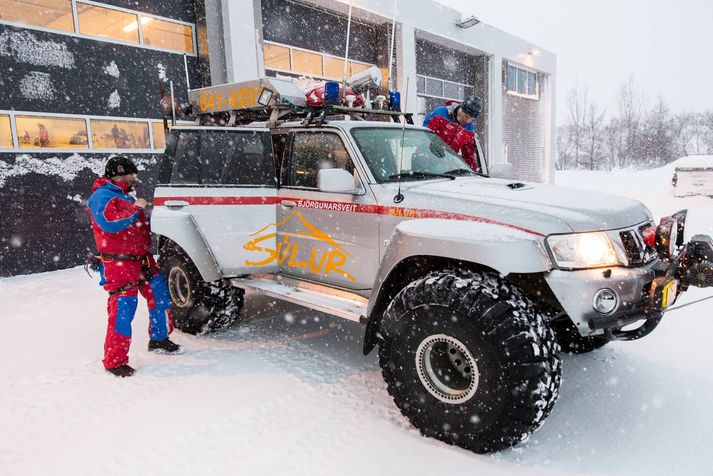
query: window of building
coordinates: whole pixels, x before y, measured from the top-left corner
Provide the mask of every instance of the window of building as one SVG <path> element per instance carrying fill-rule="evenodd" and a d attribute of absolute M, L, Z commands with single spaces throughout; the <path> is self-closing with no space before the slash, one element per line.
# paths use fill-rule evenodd
<path fill-rule="evenodd" d="M 152 122 L 151 125 L 154 143 L 154 147 L 153 148 L 157 150 L 161 150 L 165 149 L 166 145 L 166 141 L 164 127 L 162 122 Z"/>
<path fill-rule="evenodd" d="M 0 148 L 13 148 L 12 132 L 10 120 L 10 115 L 0 115 Z"/>
<path fill-rule="evenodd" d="M 265 66 L 269 69 L 274 69 L 288 71 L 292 70 L 290 58 L 290 48 L 266 43 L 264 47 Z"/>
<path fill-rule="evenodd" d="M 509 65 L 507 69 L 507 76 L 506 81 L 508 94 L 515 95 L 532 99 L 539 99 L 537 73 L 511 65 Z"/>
<path fill-rule="evenodd" d="M 308 74 L 314 76 L 323 77 L 323 59 L 322 55 L 301 50 L 293 50 L 292 54 L 293 66 L 292 71 L 299 73 Z"/>
<path fill-rule="evenodd" d="M 76 2 L 79 27 L 79 32 L 86 35 L 102 37 L 139 44 L 138 19 L 138 15 L 117 10 Z"/>
<path fill-rule="evenodd" d="M 90 119 L 90 125 L 92 136 L 93 149 L 151 149 L 148 125 L 148 122 L 130 121 L 110 120 Z"/>
<path fill-rule="evenodd" d="M 304 75 L 311 76 L 318 79 L 341 80 L 344 73 L 344 59 L 342 58 L 321 53 L 309 51 L 288 46 L 265 42 L 263 49 L 266 69 L 282 73 L 291 73 L 297 76 Z M 375 65 L 351 60 L 347 64 L 347 77 L 352 76 L 368 69 Z M 382 75 L 382 85 L 386 84 L 388 80 L 388 68 L 380 68 Z"/>
<path fill-rule="evenodd" d="M 437 98 L 444 101 L 449 100 L 462 101 L 468 96 L 473 95 L 474 87 L 464 84 L 423 76 L 417 76 L 417 94 Z"/>
<path fill-rule="evenodd" d="M 50 148 L 73 149 L 88 149 L 88 139 L 86 125 L 86 121 L 82 119 L 38 116 L 18 116 L 16 118 L 16 125 L 18 137 L 19 148 Z"/>
<path fill-rule="evenodd" d="M 145 45 L 166 49 L 181 51 L 188 53 L 194 53 L 192 29 L 190 26 L 174 22 L 167 21 L 145 16 L 141 16 L 143 40 Z"/>
<path fill-rule="evenodd" d="M 344 58 L 329 57 L 325 57 L 324 66 L 324 77 L 327 79 L 334 79 L 341 80 L 344 74 Z M 347 75 L 350 76 L 350 67 L 348 63 L 347 68 Z"/>
<path fill-rule="evenodd" d="M 0 0 L 0 20 L 27 24 L 45 28 L 70 32 L 74 32 L 74 27 L 71 0 Z"/>

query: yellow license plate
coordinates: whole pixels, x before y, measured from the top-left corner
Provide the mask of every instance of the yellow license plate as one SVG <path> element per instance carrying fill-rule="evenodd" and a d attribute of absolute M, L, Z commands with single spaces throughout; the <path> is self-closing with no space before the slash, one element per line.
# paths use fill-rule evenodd
<path fill-rule="evenodd" d="M 666 308 L 670 306 L 670 305 L 674 303 L 677 296 L 677 287 L 678 283 L 677 280 L 672 280 L 665 285 L 663 289 L 662 296 L 662 308 Z"/>

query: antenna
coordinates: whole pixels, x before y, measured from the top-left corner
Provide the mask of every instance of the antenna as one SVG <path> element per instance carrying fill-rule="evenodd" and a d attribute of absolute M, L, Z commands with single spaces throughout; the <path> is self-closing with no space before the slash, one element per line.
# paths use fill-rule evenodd
<path fill-rule="evenodd" d="M 188 66 L 187 61 L 187 56 L 185 53 L 183 56 L 184 60 L 184 64 L 185 74 L 186 79 L 187 91 L 190 91 L 190 83 Z"/>
<path fill-rule="evenodd" d="M 172 120 L 172 127 L 175 127 L 176 123 L 175 98 L 174 100 L 174 86 L 173 81 L 170 81 L 171 104 Z"/>
<path fill-rule="evenodd" d="M 402 172 L 402 167 L 404 151 L 405 132 L 406 126 L 406 120 L 404 116 L 402 123 L 402 137 L 400 145 L 400 153 L 398 173 L 399 177 L 398 182 L 398 190 L 397 194 L 393 199 L 395 203 L 400 203 L 404 200 L 404 196 L 401 192 L 401 186 L 402 180 L 401 176 Z M 406 87 L 406 97 L 408 98 L 409 83 L 410 79 L 407 76 Z"/>
<path fill-rule="evenodd" d="M 347 32 L 346 44 L 344 64 L 343 72 L 343 76 L 342 93 L 343 97 L 346 96 L 347 78 L 347 72 L 349 52 L 350 42 L 350 36 L 352 13 L 352 0 L 350 0 L 349 5 Z"/>
<path fill-rule="evenodd" d="M 398 0 L 394 0 L 394 8 L 392 20 L 392 28 L 390 44 L 389 58 L 388 79 L 388 90 L 390 93 L 393 89 L 392 69 L 393 67 L 393 55 L 395 39 L 395 34 L 397 7 Z"/>

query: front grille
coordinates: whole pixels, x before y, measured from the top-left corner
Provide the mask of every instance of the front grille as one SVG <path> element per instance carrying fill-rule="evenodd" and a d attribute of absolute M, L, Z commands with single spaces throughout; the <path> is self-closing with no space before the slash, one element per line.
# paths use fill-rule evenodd
<path fill-rule="evenodd" d="M 647 263 L 656 257 L 656 250 L 646 245 L 643 238 L 643 231 L 654 224 L 652 223 L 648 223 L 633 229 L 620 232 L 620 236 L 627 258 L 629 267 Z"/>

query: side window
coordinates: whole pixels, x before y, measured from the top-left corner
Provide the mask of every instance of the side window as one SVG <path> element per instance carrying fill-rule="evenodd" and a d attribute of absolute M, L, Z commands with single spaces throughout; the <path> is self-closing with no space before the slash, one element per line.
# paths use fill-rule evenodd
<path fill-rule="evenodd" d="M 220 176 L 220 183 L 238 185 L 257 185 L 276 186 L 276 173 L 271 140 L 269 133 L 247 132 L 227 133 L 222 139 L 220 149 L 225 151 L 225 160 Z"/>
<path fill-rule="evenodd" d="M 192 183 L 196 184 L 200 183 L 200 170 L 201 170 L 198 153 L 199 131 L 182 131 L 178 136 L 174 155 L 173 166 L 170 181 L 172 183 Z"/>
<path fill-rule="evenodd" d="M 203 184 L 260 185 L 275 186 L 276 179 L 269 134 L 249 131 L 200 130 L 202 131 L 181 131 L 176 144 L 170 183 L 181 184 Z"/>
<path fill-rule="evenodd" d="M 289 186 L 309 188 L 317 188 L 317 177 L 320 169 L 329 168 L 342 168 L 354 174 L 354 167 L 345 145 L 337 134 L 325 132 L 299 132 L 295 134 L 287 177 Z"/>

